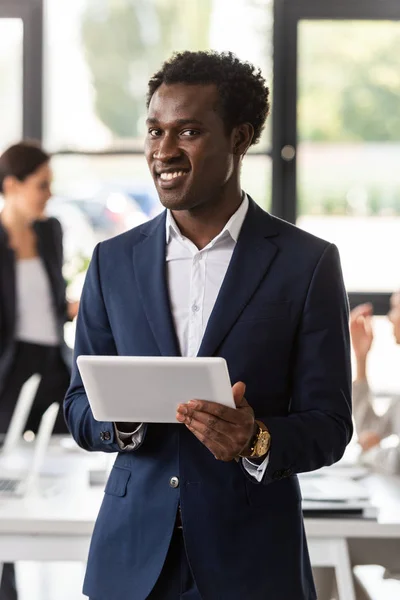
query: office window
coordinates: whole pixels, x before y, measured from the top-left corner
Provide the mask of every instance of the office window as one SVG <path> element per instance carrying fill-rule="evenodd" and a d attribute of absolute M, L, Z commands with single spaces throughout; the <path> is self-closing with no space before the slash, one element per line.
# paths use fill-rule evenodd
<path fill-rule="evenodd" d="M 178 0 L 77 0 L 61 3 L 57 0 L 45 0 L 45 44 L 44 145 L 51 150 L 110 150 L 114 149 L 141 150 L 144 131 L 145 101 L 148 79 L 174 51 L 203 49 L 232 50 L 243 59 L 249 60 L 260 66 L 268 81 L 271 81 L 271 56 L 272 2 L 268 0 L 192 0 L 182 2 Z M 257 149 L 266 149 L 269 145 L 269 128 Z"/>
<path fill-rule="evenodd" d="M 23 42 L 23 24 L 21 19 L 11 18 L 0 18 L 0 133 L 0 153 L 6 149 L 9 145 L 18 141 L 22 135 L 22 64 Z"/>
<path fill-rule="evenodd" d="M 400 92 L 400 23 L 393 21 L 303 21 L 299 22 L 298 59 L 298 183 L 298 226 L 339 245 L 346 285 L 349 292 L 386 292 L 400 287 L 399 257 L 400 253 L 400 120 L 397 115 Z"/>
<path fill-rule="evenodd" d="M 260 67 L 269 85 L 272 81 L 272 0 L 190 0 L 183 2 L 179 0 L 75 0 L 64 4 L 56 0 L 45 0 L 43 147 L 53 152 L 54 186 L 55 197 L 50 208 L 62 222 L 65 233 L 67 280 L 76 280 L 75 273 L 85 266 L 87 256 L 96 242 L 126 230 L 157 214 L 161 209 L 143 154 L 145 129 L 147 84 L 150 77 L 174 51 L 203 49 L 229 50 Z M 269 209 L 271 202 L 271 129 L 269 121 L 259 144 L 250 150 L 242 169 L 243 187 L 262 207 Z M 75 232 L 70 225 L 74 211 L 78 222 L 78 216 L 92 232 L 84 236 Z"/>

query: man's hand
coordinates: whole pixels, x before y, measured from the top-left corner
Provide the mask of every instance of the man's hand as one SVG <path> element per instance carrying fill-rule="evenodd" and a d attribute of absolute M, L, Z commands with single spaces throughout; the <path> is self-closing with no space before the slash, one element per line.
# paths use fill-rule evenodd
<path fill-rule="evenodd" d="M 365 303 L 354 308 L 350 314 L 350 330 L 352 343 L 355 355 L 358 360 L 365 360 L 371 347 L 373 339 L 372 320 L 372 305 L 369 303 Z"/>
<path fill-rule="evenodd" d="M 236 458 L 246 450 L 255 432 L 255 422 L 253 410 L 244 398 L 245 384 L 239 381 L 232 388 L 236 409 L 230 408 L 217 403 L 200 400 L 192 400 L 186 404 L 179 404 L 177 411 L 177 420 L 185 425 L 210 451 L 217 460 L 230 461 Z"/>

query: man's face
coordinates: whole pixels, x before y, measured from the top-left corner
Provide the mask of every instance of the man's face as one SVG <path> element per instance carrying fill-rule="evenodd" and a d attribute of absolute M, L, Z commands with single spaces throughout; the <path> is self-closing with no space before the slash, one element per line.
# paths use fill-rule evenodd
<path fill-rule="evenodd" d="M 145 148 L 145 155 L 161 201 L 165 207 L 174 210 L 190 210 L 219 198 L 225 185 L 234 172 L 234 155 L 232 149 L 232 135 L 227 135 L 222 119 L 216 110 L 218 91 L 215 85 L 192 85 L 178 84 L 168 85 L 162 84 L 153 95 L 149 106 L 147 124 L 147 134 Z"/>
<path fill-rule="evenodd" d="M 392 294 L 390 302 L 391 306 L 390 310 L 388 314 L 388 317 L 391 322 L 393 326 L 393 333 L 397 344 L 400 344 L 400 291 L 399 291 Z"/>

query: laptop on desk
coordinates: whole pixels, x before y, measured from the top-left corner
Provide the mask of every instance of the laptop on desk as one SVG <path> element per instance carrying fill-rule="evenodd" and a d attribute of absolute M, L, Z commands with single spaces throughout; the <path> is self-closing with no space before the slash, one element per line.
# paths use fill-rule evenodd
<path fill-rule="evenodd" d="M 377 508 L 371 504 L 368 490 L 359 482 L 341 477 L 321 474 L 317 476 L 312 473 L 308 474 L 299 474 L 299 479 L 302 496 L 302 506 L 304 517 L 326 517 L 331 518 L 360 517 L 372 519 L 377 517 Z"/>
<path fill-rule="evenodd" d="M 6 457 L 6 464 L 0 465 L 0 499 L 3 497 L 22 497 L 37 483 L 54 427 L 59 409 L 59 403 L 52 403 L 45 412 L 42 417 L 34 444 L 34 451 L 28 467 L 21 472 L 19 469 L 13 469 L 10 457 Z"/>

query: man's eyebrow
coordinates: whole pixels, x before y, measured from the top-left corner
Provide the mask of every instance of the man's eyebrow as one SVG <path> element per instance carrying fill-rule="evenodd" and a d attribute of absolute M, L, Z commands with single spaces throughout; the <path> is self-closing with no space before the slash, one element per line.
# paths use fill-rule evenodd
<path fill-rule="evenodd" d="M 187 119 L 181 119 L 177 120 L 177 124 L 182 126 L 183 125 L 195 124 L 199 125 L 203 125 L 203 122 L 200 120 L 194 118 L 191 118 Z"/>
<path fill-rule="evenodd" d="M 179 119 L 174 122 L 175 125 L 181 126 L 193 124 L 199 125 L 203 125 L 203 122 L 197 119 L 193 118 L 189 118 L 187 119 Z M 155 125 L 160 124 L 159 120 L 156 118 L 151 117 L 147 118 L 146 123 L 150 125 Z"/>

